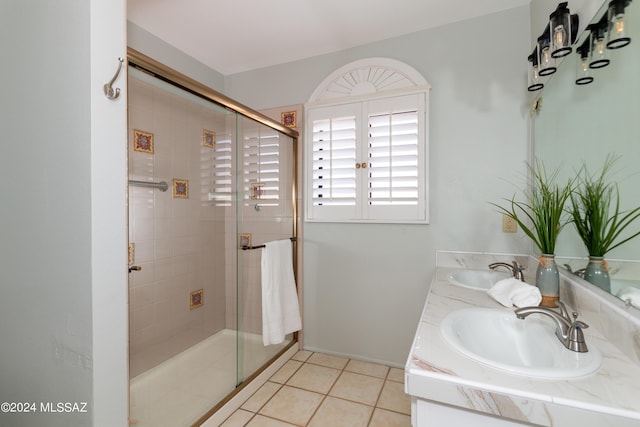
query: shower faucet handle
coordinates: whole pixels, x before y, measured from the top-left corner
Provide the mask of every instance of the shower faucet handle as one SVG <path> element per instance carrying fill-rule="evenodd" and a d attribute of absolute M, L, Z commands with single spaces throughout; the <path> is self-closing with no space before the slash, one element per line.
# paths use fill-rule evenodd
<path fill-rule="evenodd" d="M 132 265 L 133 266 L 129 266 L 128 270 L 130 274 L 133 271 L 141 271 L 142 269 L 142 267 L 140 266 Z"/>

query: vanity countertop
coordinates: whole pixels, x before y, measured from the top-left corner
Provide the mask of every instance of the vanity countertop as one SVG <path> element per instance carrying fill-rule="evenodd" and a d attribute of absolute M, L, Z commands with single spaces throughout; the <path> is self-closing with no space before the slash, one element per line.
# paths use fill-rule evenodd
<path fill-rule="evenodd" d="M 447 278 L 454 268 L 437 267 L 405 368 L 405 387 L 408 394 L 418 398 L 523 422 L 546 426 L 640 426 L 640 367 L 609 341 L 588 318 L 580 318 L 591 326 L 584 331 L 587 344 L 597 347 L 603 358 L 602 367 L 595 373 L 585 377 L 567 380 L 534 379 L 501 371 L 468 358 L 449 346 L 441 335 L 439 326 L 443 318 L 452 311 L 472 307 L 485 307 L 514 311 L 501 305 L 488 296 L 485 291 L 465 288 L 450 284 Z"/>

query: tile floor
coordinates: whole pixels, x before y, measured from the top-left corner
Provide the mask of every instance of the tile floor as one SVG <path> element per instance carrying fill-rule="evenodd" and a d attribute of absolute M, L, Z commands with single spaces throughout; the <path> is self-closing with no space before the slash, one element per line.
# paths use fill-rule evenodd
<path fill-rule="evenodd" d="M 403 373 L 401 369 L 350 359 L 306 351 L 299 351 L 252 396 L 221 425 L 225 427 L 245 426 L 250 427 L 284 427 L 288 426 L 329 427 L 410 427 L 410 397 L 404 393 Z"/>

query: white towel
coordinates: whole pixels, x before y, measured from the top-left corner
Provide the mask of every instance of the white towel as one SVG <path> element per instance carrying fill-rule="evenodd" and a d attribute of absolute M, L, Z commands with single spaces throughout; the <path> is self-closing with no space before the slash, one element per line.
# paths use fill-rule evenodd
<path fill-rule="evenodd" d="M 280 240 L 266 243 L 262 251 L 261 271 L 262 285 L 262 308 L 263 340 L 264 346 L 282 343 L 286 334 L 296 331 L 301 330 L 301 320 L 292 262 L 292 245 L 290 240 Z"/>
<path fill-rule="evenodd" d="M 507 307 L 514 305 L 517 307 L 534 306 L 539 305 L 542 299 L 541 294 L 538 288 L 523 282 L 515 278 L 511 277 L 506 279 L 501 280 L 494 284 L 487 292 L 491 297 L 501 304 Z"/>
<path fill-rule="evenodd" d="M 622 300 L 636 307 L 640 308 L 640 289 L 630 286 L 626 286 L 628 287 L 623 288 L 618 292 L 616 296 Z"/>

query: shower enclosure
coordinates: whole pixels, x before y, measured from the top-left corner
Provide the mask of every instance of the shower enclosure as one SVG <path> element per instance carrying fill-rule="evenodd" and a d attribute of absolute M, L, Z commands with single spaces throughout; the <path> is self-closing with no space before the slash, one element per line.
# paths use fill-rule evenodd
<path fill-rule="evenodd" d="M 287 336 L 283 344 L 263 346 L 262 329 L 260 269 L 261 250 L 252 249 L 268 241 L 295 238 L 297 221 L 295 186 L 297 133 L 220 95 L 134 51 L 130 51 L 128 88 L 129 124 L 129 274 L 130 422 L 136 426 L 187 425 L 198 424 L 242 384 L 295 342 L 296 336 Z"/>

